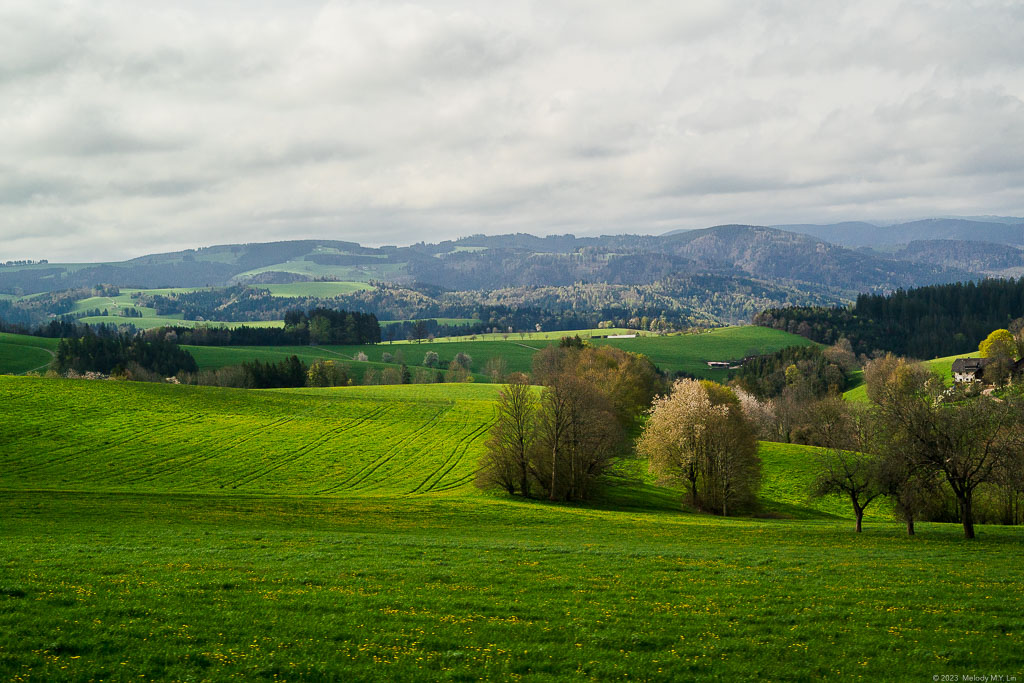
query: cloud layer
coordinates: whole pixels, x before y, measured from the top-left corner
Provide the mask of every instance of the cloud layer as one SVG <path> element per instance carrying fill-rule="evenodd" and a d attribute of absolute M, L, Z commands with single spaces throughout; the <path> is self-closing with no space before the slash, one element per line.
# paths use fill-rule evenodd
<path fill-rule="evenodd" d="M 510 3 L 271 2 L 161 3 L 96 0 L 86 3 L 13 0 L 0 6 L 0 257 L 101 260 L 217 243 L 310 237 L 346 239 L 372 244 L 431 241 L 479 232 L 649 233 L 728 222 L 771 223 L 919 217 L 932 214 L 1024 214 L 1024 6 L 1014 2 L 675 2 L 655 0 L 628 4 L 577 0 Z"/>

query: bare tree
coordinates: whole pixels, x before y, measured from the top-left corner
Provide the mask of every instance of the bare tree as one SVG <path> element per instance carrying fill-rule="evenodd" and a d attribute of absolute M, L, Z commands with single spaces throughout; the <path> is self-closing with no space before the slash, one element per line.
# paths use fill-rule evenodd
<path fill-rule="evenodd" d="M 861 533 L 864 510 L 884 492 L 881 477 L 882 458 L 877 454 L 872 417 L 868 410 L 860 409 L 838 397 L 829 397 L 818 402 L 811 411 L 816 427 L 824 442 L 825 449 L 819 457 L 818 472 L 811 489 L 812 498 L 838 494 L 845 497 L 850 501 L 855 516 L 857 533 Z"/>
<path fill-rule="evenodd" d="M 622 432 L 609 402 L 602 392 L 589 382 L 570 374 L 564 374 L 554 378 L 543 392 L 538 417 L 537 438 L 531 460 L 531 473 L 551 500 L 576 500 L 588 497 L 595 482 L 607 469 L 622 442 Z"/>
<path fill-rule="evenodd" d="M 495 356 L 487 360 L 484 370 L 494 384 L 503 382 L 508 371 L 507 363 L 504 358 Z"/>
<path fill-rule="evenodd" d="M 525 377 L 519 374 L 510 377 L 510 382 L 499 394 L 497 405 L 497 418 L 490 435 L 477 477 L 477 484 L 483 488 L 499 486 L 514 495 L 518 486 L 519 494 L 525 497 L 530 496 L 529 471 L 529 458 L 536 436 L 535 418 L 537 411 L 537 395 Z"/>

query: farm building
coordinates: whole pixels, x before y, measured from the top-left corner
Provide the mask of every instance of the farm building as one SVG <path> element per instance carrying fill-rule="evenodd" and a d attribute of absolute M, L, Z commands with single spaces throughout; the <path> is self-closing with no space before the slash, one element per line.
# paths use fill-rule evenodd
<path fill-rule="evenodd" d="M 984 369 L 991 361 L 991 359 L 985 358 L 959 358 L 954 361 L 952 367 L 953 380 L 958 383 L 973 382 L 978 382 L 982 381 L 982 374 Z"/>
<path fill-rule="evenodd" d="M 954 361 L 952 367 L 953 381 L 959 383 L 984 381 L 983 376 L 984 369 L 994 360 L 989 358 L 961 358 Z M 1008 369 L 1010 377 L 1015 379 L 1024 375 L 1024 358 L 1010 364 Z"/>

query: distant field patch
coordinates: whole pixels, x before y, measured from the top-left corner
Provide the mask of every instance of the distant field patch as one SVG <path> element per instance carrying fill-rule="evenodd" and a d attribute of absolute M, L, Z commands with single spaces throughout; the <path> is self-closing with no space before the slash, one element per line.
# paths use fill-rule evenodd
<path fill-rule="evenodd" d="M 658 367 L 669 372 L 682 371 L 701 377 L 705 377 L 721 381 L 727 377 L 729 371 L 710 369 L 706 363 L 710 361 L 738 361 L 749 355 L 760 355 L 774 352 L 789 346 L 805 346 L 815 344 L 806 338 L 774 329 L 750 325 L 714 329 L 705 333 L 693 334 L 639 337 L 635 339 L 597 339 L 592 342 L 596 345 L 609 345 L 648 356 Z"/>
<path fill-rule="evenodd" d="M 329 298 L 352 293 L 358 291 L 371 290 L 375 288 L 364 282 L 357 282 L 347 281 L 345 282 L 301 282 L 288 284 L 250 285 L 254 288 L 268 289 L 274 297 L 306 297 Z"/>
<path fill-rule="evenodd" d="M 308 362 L 312 359 L 324 357 L 345 360 L 360 352 L 365 353 L 371 362 L 383 362 L 384 353 L 391 353 L 394 363 L 405 363 L 410 366 L 422 365 L 427 352 L 437 352 L 442 369 L 461 352 L 472 357 L 472 371 L 482 376 L 487 362 L 493 358 L 504 359 L 508 372 L 527 372 L 531 370 L 533 357 L 538 350 L 557 342 L 561 337 L 579 335 L 597 345 L 609 345 L 646 355 L 660 368 L 669 372 L 683 370 L 697 376 L 724 380 L 728 371 L 709 369 L 707 361 L 740 359 L 749 353 L 765 353 L 794 345 L 806 345 L 814 343 L 802 337 L 767 328 L 749 326 L 724 328 L 701 334 L 650 336 L 621 339 L 590 339 L 590 334 L 619 332 L 615 330 L 589 330 L 552 332 L 532 337 L 524 335 L 489 335 L 472 340 L 467 337 L 438 339 L 433 341 L 384 343 L 373 345 L 302 347 L 188 347 L 202 367 L 218 367 L 256 358 L 278 359 L 294 353 Z"/>
<path fill-rule="evenodd" d="M 284 272 L 300 274 L 315 277 L 332 277 L 342 281 L 359 282 L 366 282 L 370 280 L 391 280 L 405 273 L 405 263 L 387 263 L 346 266 L 324 265 L 318 264 L 312 261 L 298 260 L 292 260 L 255 269 L 234 276 L 233 281 L 244 282 L 253 276 L 266 272 Z"/>
<path fill-rule="evenodd" d="M 143 294 L 165 296 L 177 294 L 185 294 L 203 291 L 208 291 L 213 288 L 207 287 L 183 287 L 179 288 L 164 288 L 148 289 L 126 288 L 121 288 L 120 291 L 122 295 L 126 294 L 130 296 L 137 294 Z"/>

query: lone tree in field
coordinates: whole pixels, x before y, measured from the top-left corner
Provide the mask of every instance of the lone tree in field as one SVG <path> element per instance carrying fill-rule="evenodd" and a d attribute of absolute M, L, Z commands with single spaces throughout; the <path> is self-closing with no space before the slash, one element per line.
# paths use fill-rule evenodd
<path fill-rule="evenodd" d="M 651 470 L 663 478 L 683 483 L 688 488 L 690 501 L 695 507 L 719 512 L 723 515 L 753 501 L 760 484 L 760 461 L 757 455 L 757 440 L 755 430 L 744 415 L 737 397 L 731 390 L 712 382 L 683 379 L 673 385 L 671 394 L 656 398 L 649 413 L 650 417 L 637 444 L 637 452 L 649 458 Z"/>
<path fill-rule="evenodd" d="M 862 532 L 862 522 L 865 509 L 885 492 L 882 476 L 882 460 L 878 453 L 872 416 L 868 411 L 852 405 L 839 397 L 834 396 L 821 400 L 813 409 L 812 418 L 825 443 L 825 449 L 819 457 L 818 471 L 811 488 L 811 496 L 816 498 L 831 495 L 838 495 L 848 498 L 855 516 L 857 533 Z"/>
<path fill-rule="evenodd" d="M 497 486 L 514 495 L 530 496 L 530 456 L 536 436 L 535 420 L 538 407 L 537 397 L 527 378 L 520 374 L 514 374 L 499 395 L 497 406 L 497 419 L 490 435 L 477 477 L 477 483 L 482 489 Z"/>

